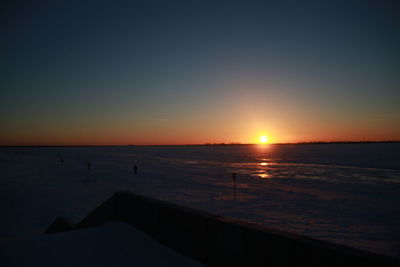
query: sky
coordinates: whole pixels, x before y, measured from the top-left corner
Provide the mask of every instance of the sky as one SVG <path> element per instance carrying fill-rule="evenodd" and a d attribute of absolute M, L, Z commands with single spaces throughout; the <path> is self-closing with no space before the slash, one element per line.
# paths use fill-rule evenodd
<path fill-rule="evenodd" d="M 400 13 L 399 1 L 285 1 L 234 1 L 173 1 L 5 1 L 0 12 L 1 46 L 0 55 L 0 145 L 94 145 L 159 144 L 256 143 L 260 135 L 266 135 L 273 142 L 400 140 L 400 22 L 396 15 Z"/>

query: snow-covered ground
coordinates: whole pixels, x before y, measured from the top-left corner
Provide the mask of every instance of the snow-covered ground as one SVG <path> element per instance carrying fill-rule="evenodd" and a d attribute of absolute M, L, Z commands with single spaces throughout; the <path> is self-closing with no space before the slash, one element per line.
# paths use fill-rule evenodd
<path fill-rule="evenodd" d="M 396 155 L 400 149 L 400 144 L 346 144 L 340 145 L 305 145 L 227 146 L 99 147 L 0 148 L 0 155 L 0 247 L 21 240 L 31 240 L 37 238 L 56 217 L 62 216 L 78 222 L 116 191 L 126 190 L 223 215 L 251 221 L 267 226 L 352 246 L 384 254 L 400 257 L 400 158 Z M 237 172 L 237 200 L 233 201 L 232 172 Z M 138 174 L 134 176 L 133 165 L 138 165 Z M 60 163 L 56 153 L 61 155 L 64 161 Z M 87 167 L 87 161 L 92 166 L 90 171 Z"/>
<path fill-rule="evenodd" d="M 0 264 L 7 267 L 16 266 L 60 267 L 65 266 L 149 266 L 182 266 L 186 267 L 193 266 L 205 266 L 190 258 L 182 256 L 173 250 L 162 245 L 145 234 L 127 224 L 113 222 L 98 227 L 55 234 L 38 236 L 28 240 L 20 240 L 8 241 L 7 246 L 3 246 L 0 250 Z"/>

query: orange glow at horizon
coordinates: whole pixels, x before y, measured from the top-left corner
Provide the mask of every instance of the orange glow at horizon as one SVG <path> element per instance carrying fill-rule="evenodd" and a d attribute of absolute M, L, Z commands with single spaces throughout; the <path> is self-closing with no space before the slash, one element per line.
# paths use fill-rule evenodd
<path fill-rule="evenodd" d="M 72 122 L 64 121 L 52 121 L 46 124 L 34 123 L 25 125 L 20 120 L 16 125 L 0 133 L 0 145 L 130 145 L 174 145 L 197 144 L 218 144 L 222 143 L 231 144 L 258 144 L 263 150 L 270 144 L 323 141 L 359 141 L 400 140 L 396 125 L 387 125 L 380 121 L 371 126 L 362 124 L 357 125 L 344 121 L 333 121 L 328 125 L 324 125 L 323 122 L 312 120 L 302 123 L 274 114 L 271 118 L 261 117 L 262 111 L 252 112 L 250 105 L 245 113 L 241 107 L 240 112 L 234 114 L 235 120 L 228 120 L 232 115 L 213 117 L 209 114 L 192 115 L 189 120 L 185 117 L 170 118 L 165 120 L 138 120 L 131 122 L 124 119 L 96 121 L 89 122 L 83 119 Z M 345 127 L 346 132 L 342 132 Z"/>

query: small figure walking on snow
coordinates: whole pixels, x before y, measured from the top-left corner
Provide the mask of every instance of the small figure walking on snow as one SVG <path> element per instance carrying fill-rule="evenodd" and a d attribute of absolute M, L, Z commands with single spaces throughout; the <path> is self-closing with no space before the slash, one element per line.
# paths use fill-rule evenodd
<path fill-rule="evenodd" d="M 87 164 L 88 173 L 86 177 L 86 181 L 90 181 L 92 177 L 92 181 L 96 181 L 96 179 L 94 175 L 93 176 L 91 171 L 92 169 L 90 161 L 88 161 Z"/>

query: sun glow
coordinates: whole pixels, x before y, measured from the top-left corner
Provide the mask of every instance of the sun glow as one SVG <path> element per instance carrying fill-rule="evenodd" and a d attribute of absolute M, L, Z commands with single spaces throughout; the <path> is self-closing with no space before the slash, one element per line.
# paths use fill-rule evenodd
<path fill-rule="evenodd" d="M 266 136 L 260 136 L 259 141 L 263 144 L 265 144 L 269 142 L 269 138 Z"/>

